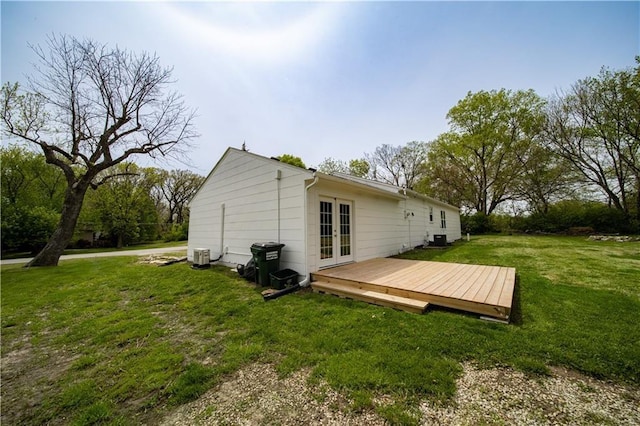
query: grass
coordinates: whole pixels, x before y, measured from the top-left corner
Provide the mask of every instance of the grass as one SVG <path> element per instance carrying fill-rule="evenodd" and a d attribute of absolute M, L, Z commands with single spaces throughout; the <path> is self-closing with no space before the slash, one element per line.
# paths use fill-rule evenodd
<path fill-rule="evenodd" d="M 67 261 L 54 268 L 2 267 L 2 421 L 9 423 L 127 424 L 154 423 L 171 407 L 193 400 L 242 366 L 255 362 L 273 363 L 283 376 L 308 366 L 312 369 L 311 382 L 323 380 L 351 398 L 353 411 L 373 409 L 393 424 L 416 424 L 419 420 L 418 401 L 425 398 L 446 402 L 455 392 L 455 381 L 461 371 L 460 362 L 472 360 L 482 366 L 507 365 L 534 375 L 548 374 L 550 365 L 564 366 L 598 378 L 639 386 L 640 378 L 640 243 L 589 242 L 583 238 L 553 237 L 486 237 L 475 238 L 443 251 L 428 250 L 406 253 L 403 257 L 443 261 L 515 266 L 518 274 L 514 323 L 509 326 L 481 321 L 474 316 L 439 308 L 417 315 L 304 291 L 264 303 L 258 289 L 225 269 L 193 270 L 182 263 L 162 268 L 137 264 L 132 257 Z M 386 403 L 375 404 L 376 395 L 387 395 Z"/>

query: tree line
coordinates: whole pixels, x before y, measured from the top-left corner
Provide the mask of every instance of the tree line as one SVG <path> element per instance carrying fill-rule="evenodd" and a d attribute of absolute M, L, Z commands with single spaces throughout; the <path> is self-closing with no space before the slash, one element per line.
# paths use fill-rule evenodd
<path fill-rule="evenodd" d="M 95 245 L 120 247 L 131 244 L 159 239 L 170 240 L 186 240 L 188 230 L 188 203 L 205 178 L 188 170 L 167 170 L 151 167 L 140 167 L 130 161 L 118 165 L 109 172 L 114 175 L 93 191 L 88 192 L 81 209 L 70 247 L 86 247 Z M 66 181 L 62 171 L 47 164 L 43 156 L 18 144 L 0 148 L 1 174 L 2 250 L 37 252 L 44 247 L 60 219 L 66 188 Z"/>
<path fill-rule="evenodd" d="M 38 60 L 24 88 L 16 83 L 3 83 L 0 93 L 0 120 L 4 137 L 38 150 L 41 154 L 13 146 L 2 149 L 2 249 L 45 245 L 27 266 L 56 266 L 60 256 L 80 230 L 103 232 L 116 246 L 138 241 L 158 232 L 152 224 L 184 225 L 187 214 L 185 203 L 200 178 L 185 171 L 168 172 L 136 166 L 132 158 L 139 156 L 180 158 L 197 135 L 193 125 L 195 111 L 187 107 L 181 95 L 172 90 L 172 69 L 161 66 L 158 57 L 64 35 L 50 35 L 45 46 L 30 46 Z M 534 218 L 544 225 L 564 201 L 590 202 L 611 216 L 618 229 L 639 230 L 640 211 L 640 58 L 635 68 L 616 70 L 602 69 L 598 75 L 578 81 L 566 91 L 544 100 L 532 90 L 494 90 L 469 93 L 447 113 L 450 129 L 430 142 L 412 141 L 403 146 L 384 144 L 362 158 L 346 162 L 328 158 L 318 167 L 323 172 L 346 173 L 404 186 L 462 207 L 467 225 L 482 228 L 501 212 L 517 218 Z M 301 159 L 283 154 L 281 160 L 301 165 Z M 579 221 L 579 214 L 564 223 Z"/>
<path fill-rule="evenodd" d="M 610 232 L 639 232 L 640 218 L 640 58 L 636 58 L 636 67 L 618 70 L 603 68 L 597 76 L 579 80 L 568 89 L 545 99 L 531 90 L 498 90 L 470 92 L 447 113 L 449 130 L 430 142 L 413 141 L 401 146 L 385 144 L 358 159 L 347 162 L 327 157 L 319 166 L 320 171 L 331 173 L 346 173 L 407 187 L 461 207 L 465 215 L 465 226 L 472 231 L 485 231 L 500 228 L 556 232 L 567 228 L 583 226 Z"/>

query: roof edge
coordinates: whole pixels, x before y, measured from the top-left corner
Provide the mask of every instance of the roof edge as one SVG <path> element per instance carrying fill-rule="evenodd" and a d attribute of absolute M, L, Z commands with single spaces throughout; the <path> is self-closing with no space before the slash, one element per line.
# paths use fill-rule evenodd
<path fill-rule="evenodd" d="M 401 187 L 384 182 L 376 181 L 369 179 L 338 172 L 331 175 L 353 182 L 357 182 L 361 184 L 381 191 L 399 194 L 403 195 L 408 194 L 415 198 L 418 198 L 423 200 L 432 202 L 436 204 L 454 209 L 460 210 L 460 208 L 424 194 L 420 193 L 410 189 Z"/>
<path fill-rule="evenodd" d="M 389 198 L 400 200 L 405 199 L 400 193 L 392 191 L 388 191 L 384 189 L 371 185 L 344 178 L 345 177 L 337 176 L 332 174 L 328 174 L 321 172 L 316 172 L 315 175 L 319 178 L 327 181 L 345 184 L 371 192 L 375 193 L 382 196 Z"/>
<path fill-rule="evenodd" d="M 272 162 L 277 163 L 283 167 L 289 168 L 296 171 L 301 172 L 306 172 L 311 176 L 314 172 L 311 170 L 303 168 L 286 163 L 284 163 L 276 159 L 257 154 L 244 150 L 232 147 L 228 147 L 212 168 L 206 176 L 202 184 L 191 199 L 190 203 L 197 197 L 201 190 L 214 172 L 229 154 L 231 152 L 239 153 L 244 155 L 248 155 L 264 161 L 268 161 Z"/>

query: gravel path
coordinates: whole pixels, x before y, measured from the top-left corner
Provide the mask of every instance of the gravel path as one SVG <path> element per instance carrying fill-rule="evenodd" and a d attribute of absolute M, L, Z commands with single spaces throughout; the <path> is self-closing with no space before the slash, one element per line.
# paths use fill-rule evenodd
<path fill-rule="evenodd" d="M 187 245 L 182 245 L 180 246 L 146 249 L 126 250 L 88 253 L 78 254 L 63 255 L 60 257 L 60 261 L 76 259 L 124 256 L 145 256 L 154 254 L 173 253 L 182 253 L 187 251 Z M 18 259 L 6 259 L 0 260 L 0 265 L 19 264 L 25 264 L 33 258 L 20 258 Z"/>
<path fill-rule="evenodd" d="M 449 404 L 439 406 L 425 401 L 419 406 L 422 425 L 513 425 L 640 425 L 640 389 L 605 383 L 561 369 L 554 369 L 552 376 L 532 378 L 507 368 L 480 370 L 469 364 L 463 364 L 464 371 L 457 383 L 458 392 Z M 227 381 L 204 395 L 198 400 L 180 407 L 164 419 L 161 425 L 275 425 L 384 425 L 384 419 L 372 411 L 361 413 L 350 413 L 348 400 L 324 384 L 310 386 L 307 382 L 309 371 L 300 371 L 281 380 L 271 365 L 254 364 L 237 372 Z M 381 403 L 390 398 L 382 396 L 376 402 Z"/>
<path fill-rule="evenodd" d="M 435 407 L 424 402 L 421 406 L 423 424 L 437 425 L 504 424 L 532 425 L 640 425 L 640 390 L 599 381 L 561 369 L 554 369 L 552 376 L 531 378 L 522 373 L 505 368 L 485 370 L 476 369 L 472 364 L 464 364 L 464 373 L 457 382 L 458 391 L 451 407 Z"/>

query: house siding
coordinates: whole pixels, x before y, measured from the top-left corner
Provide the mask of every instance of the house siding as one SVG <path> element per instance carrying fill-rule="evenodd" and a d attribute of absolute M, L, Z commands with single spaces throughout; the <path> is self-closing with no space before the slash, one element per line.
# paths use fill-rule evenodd
<path fill-rule="evenodd" d="M 321 197 L 353 201 L 352 244 L 353 261 L 360 261 L 393 255 L 433 240 L 434 234 L 446 234 L 448 242 L 461 239 L 459 209 L 414 193 L 398 194 L 398 188 L 380 183 L 353 182 L 318 173 L 318 179 L 309 171 L 250 153 L 229 148 L 213 169 L 190 204 L 188 259 L 193 260 L 193 250 L 197 248 L 209 248 L 212 260 L 223 254 L 221 261 L 230 265 L 247 263 L 251 257 L 251 245 L 256 242 L 277 241 L 285 244 L 280 263 L 281 268 L 291 268 L 304 276 L 319 269 L 319 202 Z M 441 229 L 440 211 L 446 211 L 447 229 Z M 433 207 L 433 221 L 429 221 L 429 210 Z M 278 170 L 280 170 L 280 180 L 276 179 Z M 312 183 L 308 193 L 305 188 Z M 222 214 L 224 204 L 224 227 Z"/>
<path fill-rule="evenodd" d="M 319 203 L 321 197 L 334 198 L 353 201 L 354 205 L 353 233 L 354 261 L 362 261 L 378 257 L 385 257 L 393 255 L 433 240 L 433 234 L 446 234 L 448 242 L 461 239 L 460 230 L 459 210 L 454 207 L 407 195 L 406 199 L 376 195 L 365 191 L 354 190 L 345 185 L 321 180 L 317 185 L 313 186 L 308 197 L 308 222 L 309 247 L 308 254 L 311 272 L 320 269 L 319 252 Z M 440 229 L 440 210 L 445 210 L 447 217 L 447 229 Z M 433 207 L 434 219 L 432 224 L 429 220 L 429 207 Z M 405 219 L 405 211 L 410 213 Z"/>
<path fill-rule="evenodd" d="M 461 239 L 461 233 L 459 209 L 432 201 L 409 197 L 407 201 L 407 211 L 414 214 L 408 216 L 406 226 L 411 228 L 411 238 L 409 241 L 409 247 L 413 248 L 426 242 L 433 242 L 435 234 L 442 235 L 446 235 L 449 242 Z M 445 211 L 446 217 L 446 228 L 441 228 L 441 211 Z M 433 221 L 429 221 L 429 209 L 433 207 Z"/>
<path fill-rule="evenodd" d="M 280 264 L 282 268 L 290 268 L 303 273 L 305 268 L 304 255 L 304 215 L 303 204 L 300 200 L 304 195 L 304 180 L 309 179 L 311 175 L 309 171 L 244 152 L 229 149 L 210 174 L 190 204 L 190 212 L 188 255 L 189 260 L 193 260 L 193 249 L 198 248 L 209 248 L 212 258 L 217 258 L 221 253 L 222 204 L 224 204 L 224 219 L 223 262 L 230 264 L 245 264 L 251 257 L 251 245 L 256 242 L 271 241 L 278 242 L 278 184 L 280 188 L 280 242 L 285 244 Z M 276 179 L 276 170 L 280 170 L 280 180 Z"/>

